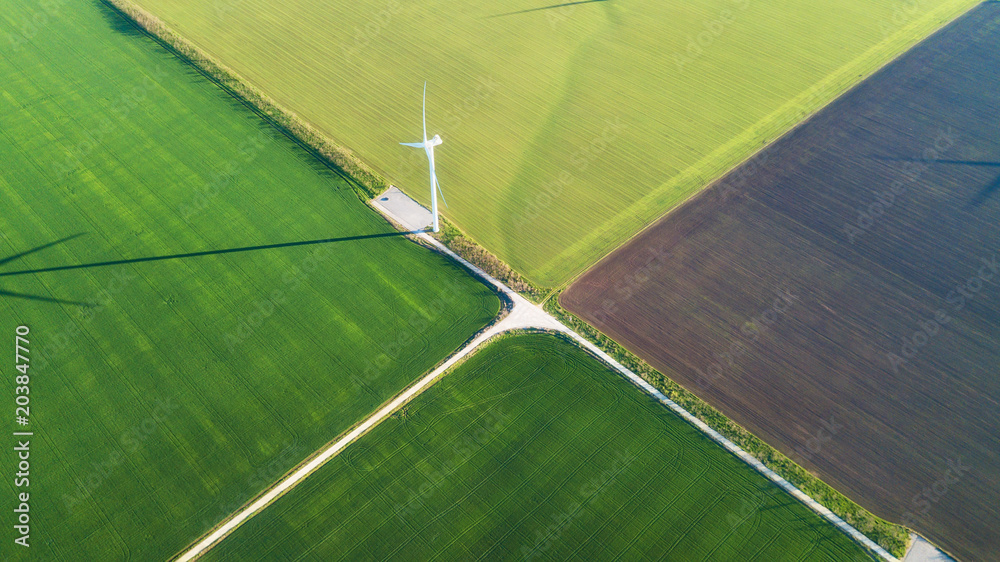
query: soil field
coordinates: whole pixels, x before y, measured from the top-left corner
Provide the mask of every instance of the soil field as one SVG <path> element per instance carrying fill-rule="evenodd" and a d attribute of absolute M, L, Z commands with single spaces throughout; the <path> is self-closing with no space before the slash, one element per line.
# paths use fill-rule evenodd
<path fill-rule="evenodd" d="M 561 295 L 562 304 L 876 514 L 912 527 L 961 558 L 971 560 L 997 559 L 1000 540 L 1000 415 L 1000 270 L 1000 76 L 1000 3 L 982 4 L 862 84 L 590 270 Z"/>

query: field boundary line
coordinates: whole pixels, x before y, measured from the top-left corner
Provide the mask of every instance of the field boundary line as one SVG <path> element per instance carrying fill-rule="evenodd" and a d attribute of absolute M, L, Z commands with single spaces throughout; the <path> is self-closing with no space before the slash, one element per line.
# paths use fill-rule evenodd
<path fill-rule="evenodd" d="M 289 139 L 345 180 L 360 199 L 371 207 L 370 198 L 386 188 L 392 187 L 378 168 L 366 162 L 332 136 L 269 97 L 249 80 L 217 60 L 211 55 L 175 31 L 158 18 L 130 0 L 99 0 L 100 4 L 115 12 L 121 18 L 222 89 L 225 93 L 273 126 Z M 543 290 L 511 267 L 457 226 L 443 219 L 442 233 L 447 236 L 445 244 L 478 263 L 485 269 L 493 269 L 499 277 L 540 299 L 545 295 Z"/>
<path fill-rule="evenodd" d="M 899 561 L 894 556 L 820 503 L 812 498 L 757 459 L 671 399 L 593 344 L 575 332 L 570 331 L 569 335 L 592 354 L 612 367 L 641 389 L 661 402 L 685 420 L 780 487 L 860 544 L 884 559 L 890 561 Z"/>

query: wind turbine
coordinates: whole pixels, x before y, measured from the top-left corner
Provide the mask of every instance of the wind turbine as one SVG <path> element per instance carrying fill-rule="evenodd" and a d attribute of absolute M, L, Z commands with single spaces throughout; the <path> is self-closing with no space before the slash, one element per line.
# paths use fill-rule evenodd
<path fill-rule="evenodd" d="M 439 192 L 447 208 L 447 203 L 439 184 L 435 172 L 434 147 L 444 143 L 437 133 L 432 139 L 427 140 L 426 113 L 426 81 L 424 85 L 423 102 L 423 142 L 409 143 L 399 143 L 402 145 L 424 149 L 429 161 L 429 171 L 432 200 L 433 232 L 439 232 L 439 225 L 437 205 L 437 196 Z"/>

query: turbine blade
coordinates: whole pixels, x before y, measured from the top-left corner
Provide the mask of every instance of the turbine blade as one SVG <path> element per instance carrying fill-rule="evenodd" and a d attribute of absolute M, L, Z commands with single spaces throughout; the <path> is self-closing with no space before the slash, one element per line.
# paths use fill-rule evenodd
<path fill-rule="evenodd" d="M 55 246 L 84 235 L 84 233 L 77 233 L 63 238 L 19 253 L 2 259 L 0 259 L 0 265 L 4 265 L 9 262 L 14 261 L 30 254 Z"/>
<path fill-rule="evenodd" d="M 422 148 L 426 147 L 424 143 L 398 143 L 401 145 L 412 147 Z"/>
<path fill-rule="evenodd" d="M 445 197 L 441 188 L 438 180 L 436 175 L 435 173 L 434 178 L 435 185 L 443 201 L 446 208 L 448 208 L 448 205 Z"/>
<path fill-rule="evenodd" d="M 423 121 L 423 138 L 426 144 L 427 139 L 426 116 L 426 82 L 425 80 L 423 95 L 423 107 L 422 111 Z"/>

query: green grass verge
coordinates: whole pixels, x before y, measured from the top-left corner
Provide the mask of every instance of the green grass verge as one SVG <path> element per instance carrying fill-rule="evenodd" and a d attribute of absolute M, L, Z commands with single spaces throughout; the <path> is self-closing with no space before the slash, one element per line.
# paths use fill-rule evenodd
<path fill-rule="evenodd" d="M 439 176 L 450 205 L 444 213 L 471 238 L 539 286 L 560 286 L 658 217 L 944 23 L 975 5 L 978 0 L 844 0 L 833 10 L 817 10 L 809 0 L 694 0 L 690 1 L 612 0 L 517 13 L 553 4 L 528 0 L 492 2 L 366 0 L 337 4 L 322 0 L 196 2 L 192 0 L 137 0 L 141 6 L 339 144 L 350 148 L 381 175 L 426 204 L 426 163 L 421 153 L 396 144 L 420 137 L 420 91 L 428 80 L 428 128 L 446 141 L 437 151 Z"/>
<path fill-rule="evenodd" d="M 902 558 L 910 542 L 908 529 L 875 516 L 772 447 L 666 376 L 591 326 L 563 308 L 558 302 L 558 292 L 545 301 L 543 308 L 566 325 L 592 342 L 609 355 L 697 417 L 759 460 L 771 469 L 895 556 Z"/>
<path fill-rule="evenodd" d="M 872 560 L 863 549 L 824 520 L 572 343 L 549 334 L 528 334 L 496 339 L 246 524 L 207 554 L 206 560 L 268 560 L 487 559 L 607 560 L 615 557 L 690 560 Z"/>
<path fill-rule="evenodd" d="M 448 259 L 409 242 L 361 202 L 346 179 L 101 3 L 14 3 L 0 13 L 0 101 L 0 128 L 2 265 L 0 307 L 12 340 L 17 323 L 31 327 L 32 533 L 30 550 L 5 546 L 6 560 L 156 560 L 172 556 L 313 451 L 341 433 L 435 365 L 496 316 L 500 299 Z M 1 465 L 12 476 L 16 457 L 7 454 Z M 13 479 L 4 479 L 3 494 L 14 498 Z M 83 234 L 26 255 L 17 255 L 77 234 Z M 8 370 L 8 399 L 13 403 L 13 370 Z M 13 365 L 13 345 L 3 359 Z"/>
<path fill-rule="evenodd" d="M 496 256 L 472 240 L 452 223 L 442 217 L 439 232 L 431 235 L 455 253 L 520 294 L 537 303 L 541 301 L 546 294 L 545 290 L 527 279 Z"/>

